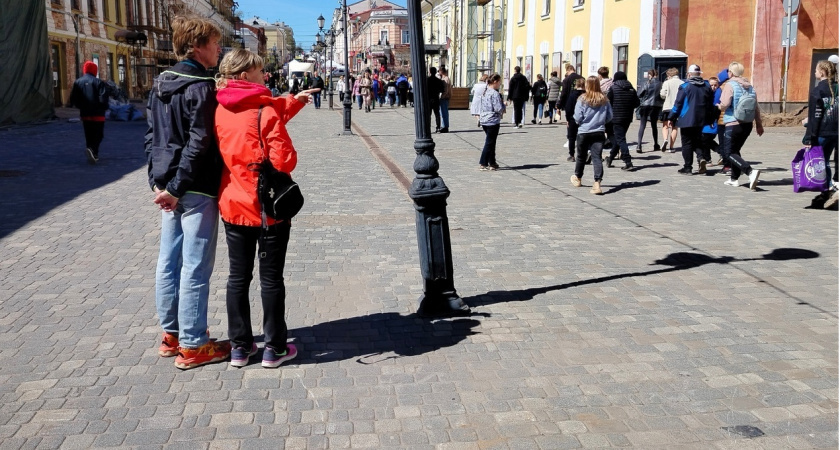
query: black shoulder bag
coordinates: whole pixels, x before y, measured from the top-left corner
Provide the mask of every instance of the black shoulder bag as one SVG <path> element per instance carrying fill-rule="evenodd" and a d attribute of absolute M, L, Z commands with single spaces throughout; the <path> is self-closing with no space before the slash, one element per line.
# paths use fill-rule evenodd
<path fill-rule="evenodd" d="M 294 217 L 301 209 L 304 203 L 304 198 L 299 187 L 288 174 L 278 170 L 271 163 L 268 152 L 265 148 L 261 132 L 261 119 L 262 105 L 258 113 L 258 135 L 260 147 L 263 152 L 264 158 L 261 162 L 249 164 L 249 169 L 259 172 L 257 192 L 261 208 L 263 228 L 266 228 L 266 216 L 276 220 L 288 220 Z"/>

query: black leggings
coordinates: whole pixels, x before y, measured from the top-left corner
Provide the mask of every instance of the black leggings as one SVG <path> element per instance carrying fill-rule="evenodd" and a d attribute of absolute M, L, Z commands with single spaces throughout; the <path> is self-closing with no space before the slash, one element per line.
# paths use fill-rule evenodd
<path fill-rule="evenodd" d="M 661 107 L 647 106 L 641 106 L 639 112 L 641 117 L 637 140 L 637 145 L 641 148 L 644 133 L 647 123 L 650 121 L 653 139 L 655 147 L 659 147 L 658 140 L 657 122 L 662 109 Z"/>

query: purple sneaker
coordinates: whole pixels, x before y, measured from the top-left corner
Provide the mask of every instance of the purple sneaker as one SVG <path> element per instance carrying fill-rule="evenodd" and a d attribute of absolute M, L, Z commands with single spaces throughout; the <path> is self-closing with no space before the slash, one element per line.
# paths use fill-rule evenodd
<path fill-rule="evenodd" d="M 249 351 L 242 347 L 234 347 L 231 351 L 231 355 L 230 366 L 237 367 L 243 367 L 247 365 L 251 356 L 255 355 L 258 351 L 257 343 L 253 343 Z"/>
<path fill-rule="evenodd" d="M 275 368 L 279 366 L 284 362 L 292 359 L 297 356 L 297 350 L 294 344 L 287 344 L 287 348 L 285 352 L 279 353 L 273 348 L 266 346 L 263 353 L 262 366 L 268 368 Z"/>

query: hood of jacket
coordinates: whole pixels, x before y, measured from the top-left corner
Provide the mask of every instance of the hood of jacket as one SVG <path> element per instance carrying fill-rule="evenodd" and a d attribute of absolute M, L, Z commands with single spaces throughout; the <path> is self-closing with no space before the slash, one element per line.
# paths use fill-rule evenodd
<path fill-rule="evenodd" d="M 217 99 L 219 104 L 230 110 L 234 111 L 257 108 L 261 105 L 265 105 L 270 104 L 272 97 L 269 89 L 263 85 L 242 80 L 230 80 L 225 88 L 220 89 L 217 93 Z"/>
<path fill-rule="evenodd" d="M 686 83 L 689 83 L 696 86 L 702 86 L 706 84 L 708 82 L 699 76 L 696 77 L 692 77 L 686 80 Z"/>
<path fill-rule="evenodd" d="M 729 79 L 728 68 L 724 68 L 718 75 L 719 83 L 721 84 L 728 80 Z"/>
<path fill-rule="evenodd" d="M 553 76 L 551 77 L 550 77 L 548 81 L 552 83 L 558 84 L 558 85 L 562 83 L 562 81 L 559 77 Z"/>
<path fill-rule="evenodd" d="M 628 81 L 628 80 L 625 79 L 621 80 L 613 80 L 612 87 L 615 89 L 628 90 L 633 88 L 632 84 Z"/>
<path fill-rule="evenodd" d="M 206 69 L 199 63 L 193 60 L 188 59 L 178 63 L 170 69 L 161 73 L 154 83 L 154 88 L 158 96 L 163 102 L 168 103 L 176 92 L 181 92 L 189 85 L 200 82 L 214 82 L 214 78 L 208 75 Z"/>

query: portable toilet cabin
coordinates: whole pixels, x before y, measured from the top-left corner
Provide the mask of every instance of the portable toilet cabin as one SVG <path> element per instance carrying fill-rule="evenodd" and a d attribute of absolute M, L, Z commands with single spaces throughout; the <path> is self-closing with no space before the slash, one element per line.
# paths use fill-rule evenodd
<path fill-rule="evenodd" d="M 637 67 L 637 87 L 646 84 L 645 74 L 652 69 L 656 70 L 660 81 L 664 82 L 667 78 L 665 73 L 669 68 L 674 67 L 679 70 L 679 75 L 681 79 L 685 78 L 688 65 L 688 55 L 678 50 L 649 50 L 639 56 Z"/>

